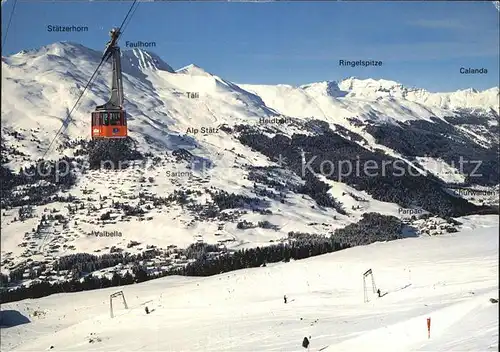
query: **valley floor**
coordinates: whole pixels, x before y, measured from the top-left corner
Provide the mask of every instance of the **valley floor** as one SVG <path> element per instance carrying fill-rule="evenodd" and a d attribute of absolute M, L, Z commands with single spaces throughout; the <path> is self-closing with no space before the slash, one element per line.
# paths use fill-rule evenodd
<path fill-rule="evenodd" d="M 461 232 L 447 235 L 413 238 L 352 248 L 325 255 L 288 263 L 280 263 L 261 268 L 247 269 L 205 278 L 168 277 L 135 285 L 75 293 L 54 295 L 40 299 L 9 303 L 2 306 L 3 324 L 16 325 L 1 328 L 1 351 L 41 351 L 50 349 L 58 351 L 303 351 L 302 340 L 307 336 L 310 341 L 309 351 L 498 351 L 498 303 L 490 303 L 490 298 L 498 298 L 498 229 L 498 222 L 492 226 L 466 229 Z M 372 268 L 376 284 L 383 294 L 380 299 L 370 292 L 370 302 L 363 303 L 363 272 Z M 130 308 L 126 311 L 119 300 L 114 301 L 115 317 L 110 318 L 109 295 L 121 289 L 124 293 Z M 431 336 L 427 337 L 427 318 L 431 318 Z M 150 309 L 150 314 L 145 314 L 145 305 Z M 22 316 L 30 321 L 22 324 Z M 289 303 L 282 302 L 285 294 Z"/>

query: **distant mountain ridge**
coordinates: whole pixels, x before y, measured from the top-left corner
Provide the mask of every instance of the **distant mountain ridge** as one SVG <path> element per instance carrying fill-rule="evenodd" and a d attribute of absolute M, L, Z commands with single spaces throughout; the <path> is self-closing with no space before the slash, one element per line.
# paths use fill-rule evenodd
<path fill-rule="evenodd" d="M 407 87 L 395 81 L 382 79 L 377 80 L 369 78 L 365 79 L 351 77 L 338 81 L 325 81 L 306 84 L 294 87 L 308 91 L 316 91 L 335 98 L 347 97 L 352 98 L 373 98 L 388 97 L 401 98 L 411 101 L 446 109 L 463 108 L 489 108 L 499 113 L 500 87 L 494 87 L 481 91 L 471 88 L 448 92 L 442 92 L 432 93 L 422 88 L 412 87 Z M 122 49 L 122 61 L 124 73 L 131 73 L 137 70 L 160 70 L 175 73 L 204 76 L 210 76 L 211 74 L 195 64 L 190 64 L 179 69 L 175 70 L 161 58 L 151 51 L 140 49 Z M 63 57 L 68 59 L 75 58 L 85 58 L 94 60 L 103 53 L 86 47 L 78 43 L 70 42 L 58 42 L 53 44 L 46 45 L 38 49 L 24 50 L 9 57 L 3 57 L 6 63 L 12 63 L 13 58 L 20 59 L 27 56 L 31 58 L 43 56 L 49 57 L 54 56 Z"/>
<path fill-rule="evenodd" d="M 476 90 L 472 88 L 448 92 L 431 93 L 424 89 L 414 87 L 408 88 L 397 82 L 388 80 L 362 79 L 351 77 L 339 82 L 335 81 L 327 81 L 301 85 L 299 88 L 310 91 L 314 90 L 333 97 L 344 97 L 366 99 L 386 98 L 390 97 L 404 99 L 414 102 L 445 109 L 464 108 L 490 108 L 498 113 L 500 93 L 499 87 L 495 87 L 481 91 Z"/>

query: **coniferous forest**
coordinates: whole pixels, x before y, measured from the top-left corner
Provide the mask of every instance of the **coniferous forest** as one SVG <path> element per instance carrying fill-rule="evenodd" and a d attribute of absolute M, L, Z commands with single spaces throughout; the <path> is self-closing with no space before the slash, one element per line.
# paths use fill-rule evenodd
<path fill-rule="evenodd" d="M 218 246 L 202 243 L 196 243 L 181 251 L 183 255 L 192 260 L 183 267 L 177 267 L 161 272 L 148 272 L 145 266 L 137 263 L 158 254 L 158 250 L 154 248 L 145 253 L 134 255 L 119 253 L 106 254 L 99 256 L 84 253 L 63 257 L 56 263 L 55 270 L 67 270 L 73 272 L 74 278 L 66 282 L 52 283 L 41 281 L 32 282 L 30 286 L 7 290 L 6 283 L 21 279 L 24 269 L 11 272 L 10 277 L 2 275 L 1 303 L 5 303 L 30 298 L 38 298 L 57 293 L 83 291 L 132 284 L 172 275 L 199 276 L 207 276 L 219 274 L 235 270 L 265 266 L 268 263 L 287 262 L 291 260 L 299 260 L 314 256 L 333 252 L 358 245 L 365 245 L 379 241 L 388 241 L 402 238 L 403 223 L 395 217 L 382 215 L 375 213 L 366 213 L 359 222 L 342 229 L 337 230 L 327 236 L 296 232 L 289 232 L 286 241 L 264 247 L 259 247 L 235 251 L 225 251 L 221 252 Z M 111 279 L 104 276 L 91 275 L 92 271 L 128 263 L 134 263 L 132 269 L 122 274 L 114 273 Z"/>

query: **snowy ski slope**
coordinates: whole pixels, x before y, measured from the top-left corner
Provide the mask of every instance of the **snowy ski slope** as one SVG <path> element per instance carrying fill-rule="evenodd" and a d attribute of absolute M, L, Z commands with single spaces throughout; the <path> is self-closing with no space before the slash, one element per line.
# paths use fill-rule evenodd
<path fill-rule="evenodd" d="M 498 351 L 498 304 L 490 303 L 489 298 L 498 298 L 498 216 L 475 218 L 462 219 L 466 229 L 460 233 L 438 236 L 413 238 L 358 247 L 295 262 L 274 264 L 266 267 L 242 270 L 205 278 L 168 277 L 135 285 L 77 293 L 56 295 L 43 298 L 5 304 L 1 310 L 16 310 L 30 319 L 29 323 L 1 329 L 2 351 L 43 351 L 53 346 L 52 351 L 305 351 L 301 346 L 302 338 L 311 336 L 309 351 Z M 369 303 L 363 303 L 362 273 L 369 268 L 373 270 L 376 283 L 383 293 L 382 299 L 371 295 Z M 116 316 L 112 320 L 109 313 L 109 294 L 123 289 L 130 308 L 125 311 L 118 300 L 114 303 Z M 427 338 L 426 320 L 431 317 L 431 338 Z M 285 293 L 289 299 L 287 305 L 282 301 Z M 152 311 L 148 316 L 144 311 L 145 305 Z"/>

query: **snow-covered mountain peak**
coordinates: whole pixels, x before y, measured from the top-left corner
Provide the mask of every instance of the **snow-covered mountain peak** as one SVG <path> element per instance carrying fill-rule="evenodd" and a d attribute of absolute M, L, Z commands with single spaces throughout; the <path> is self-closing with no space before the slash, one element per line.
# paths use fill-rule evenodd
<path fill-rule="evenodd" d="M 40 55 L 47 54 L 51 54 L 63 57 L 79 55 L 96 51 L 88 48 L 78 43 L 73 42 L 69 41 L 60 41 L 40 47 L 39 49 L 25 51 L 25 50 L 19 53 L 32 54 L 36 54 Z"/>
<path fill-rule="evenodd" d="M 15 64 L 18 60 L 22 62 L 32 59 L 46 59 L 49 61 L 61 59 L 67 60 L 80 59 L 87 61 L 91 61 L 98 60 L 102 54 L 95 50 L 90 49 L 80 44 L 67 41 L 62 41 L 46 45 L 39 48 L 28 50 L 23 50 L 13 55 L 7 57 L 3 57 L 3 61 L 9 64 Z"/>
<path fill-rule="evenodd" d="M 347 97 L 354 98 L 372 99 L 397 98 L 442 109 L 469 108 L 480 108 L 491 109 L 498 111 L 498 102 L 499 88 L 495 87 L 482 91 L 470 88 L 453 92 L 432 93 L 422 88 L 410 87 L 406 87 L 402 84 L 396 81 L 380 79 L 359 79 L 355 77 L 350 77 L 339 82 L 338 86 L 341 91 L 346 91 Z"/>
<path fill-rule="evenodd" d="M 27 64 L 31 66 L 36 62 L 37 66 L 49 68 L 50 67 L 67 66 L 63 62 L 75 64 L 76 62 L 97 63 L 101 60 L 104 50 L 100 51 L 91 49 L 77 43 L 72 42 L 62 41 L 40 47 L 41 48 L 30 50 L 24 50 L 11 56 L 2 58 L 4 62 L 10 65 L 22 65 Z M 172 67 L 162 60 L 159 56 L 154 53 L 140 49 L 133 49 L 129 50 L 122 50 L 121 54 L 122 58 L 122 68 L 124 72 L 135 75 L 135 73 L 153 70 L 160 70 L 174 73 Z"/>
<path fill-rule="evenodd" d="M 353 77 L 344 80 L 339 83 L 339 88 L 343 90 L 349 91 L 353 91 L 357 93 L 362 92 L 368 93 L 369 92 L 396 92 L 403 93 L 406 89 L 402 84 L 395 81 L 381 79 L 377 80 L 373 79 L 360 79 Z"/>
<path fill-rule="evenodd" d="M 491 88 L 486 90 L 483 92 L 490 94 L 495 94 L 500 95 L 500 87 L 493 87 Z"/>
<path fill-rule="evenodd" d="M 62 42 L 57 42 L 53 44 L 40 48 L 42 49 L 46 49 L 48 53 L 63 57 L 63 56 L 67 57 L 68 56 L 80 55 L 83 53 L 88 53 L 94 51 L 78 43 L 72 42 L 64 41 Z"/>
<path fill-rule="evenodd" d="M 194 64 L 190 64 L 175 71 L 177 73 L 183 74 L 187 74 L 193 76 L 213 76 L 213 75 L 202 68 Z"/>
<path fill-rule="evenodd" d="M 142 70 L 158 70 L 165 71 L 173 73 L 175 72 L 172 67 L 162 60 L 159 56 L 152 52 L 136 48 L 131 50 L 122 50 L 122 64 L 127 64 L 130 68 L 134 68 Z"/>
<path fill-rule="evenodd" d="M 479 92 L 475 89 L 473 88 L 469 88 L 463 91 L 466 91 L 468 93 L 477 93 Z"/>
<path fill-rule="evenodd" d="M 340 89 L 337 81 L 323 81 L 321 82 L 313 83 L 300 86 L 303 89 L 309 93 L 313 93 L 315 95 L 324 95 L 334 97 L 341 97 L 345 96 L 347 92 Z"/>

